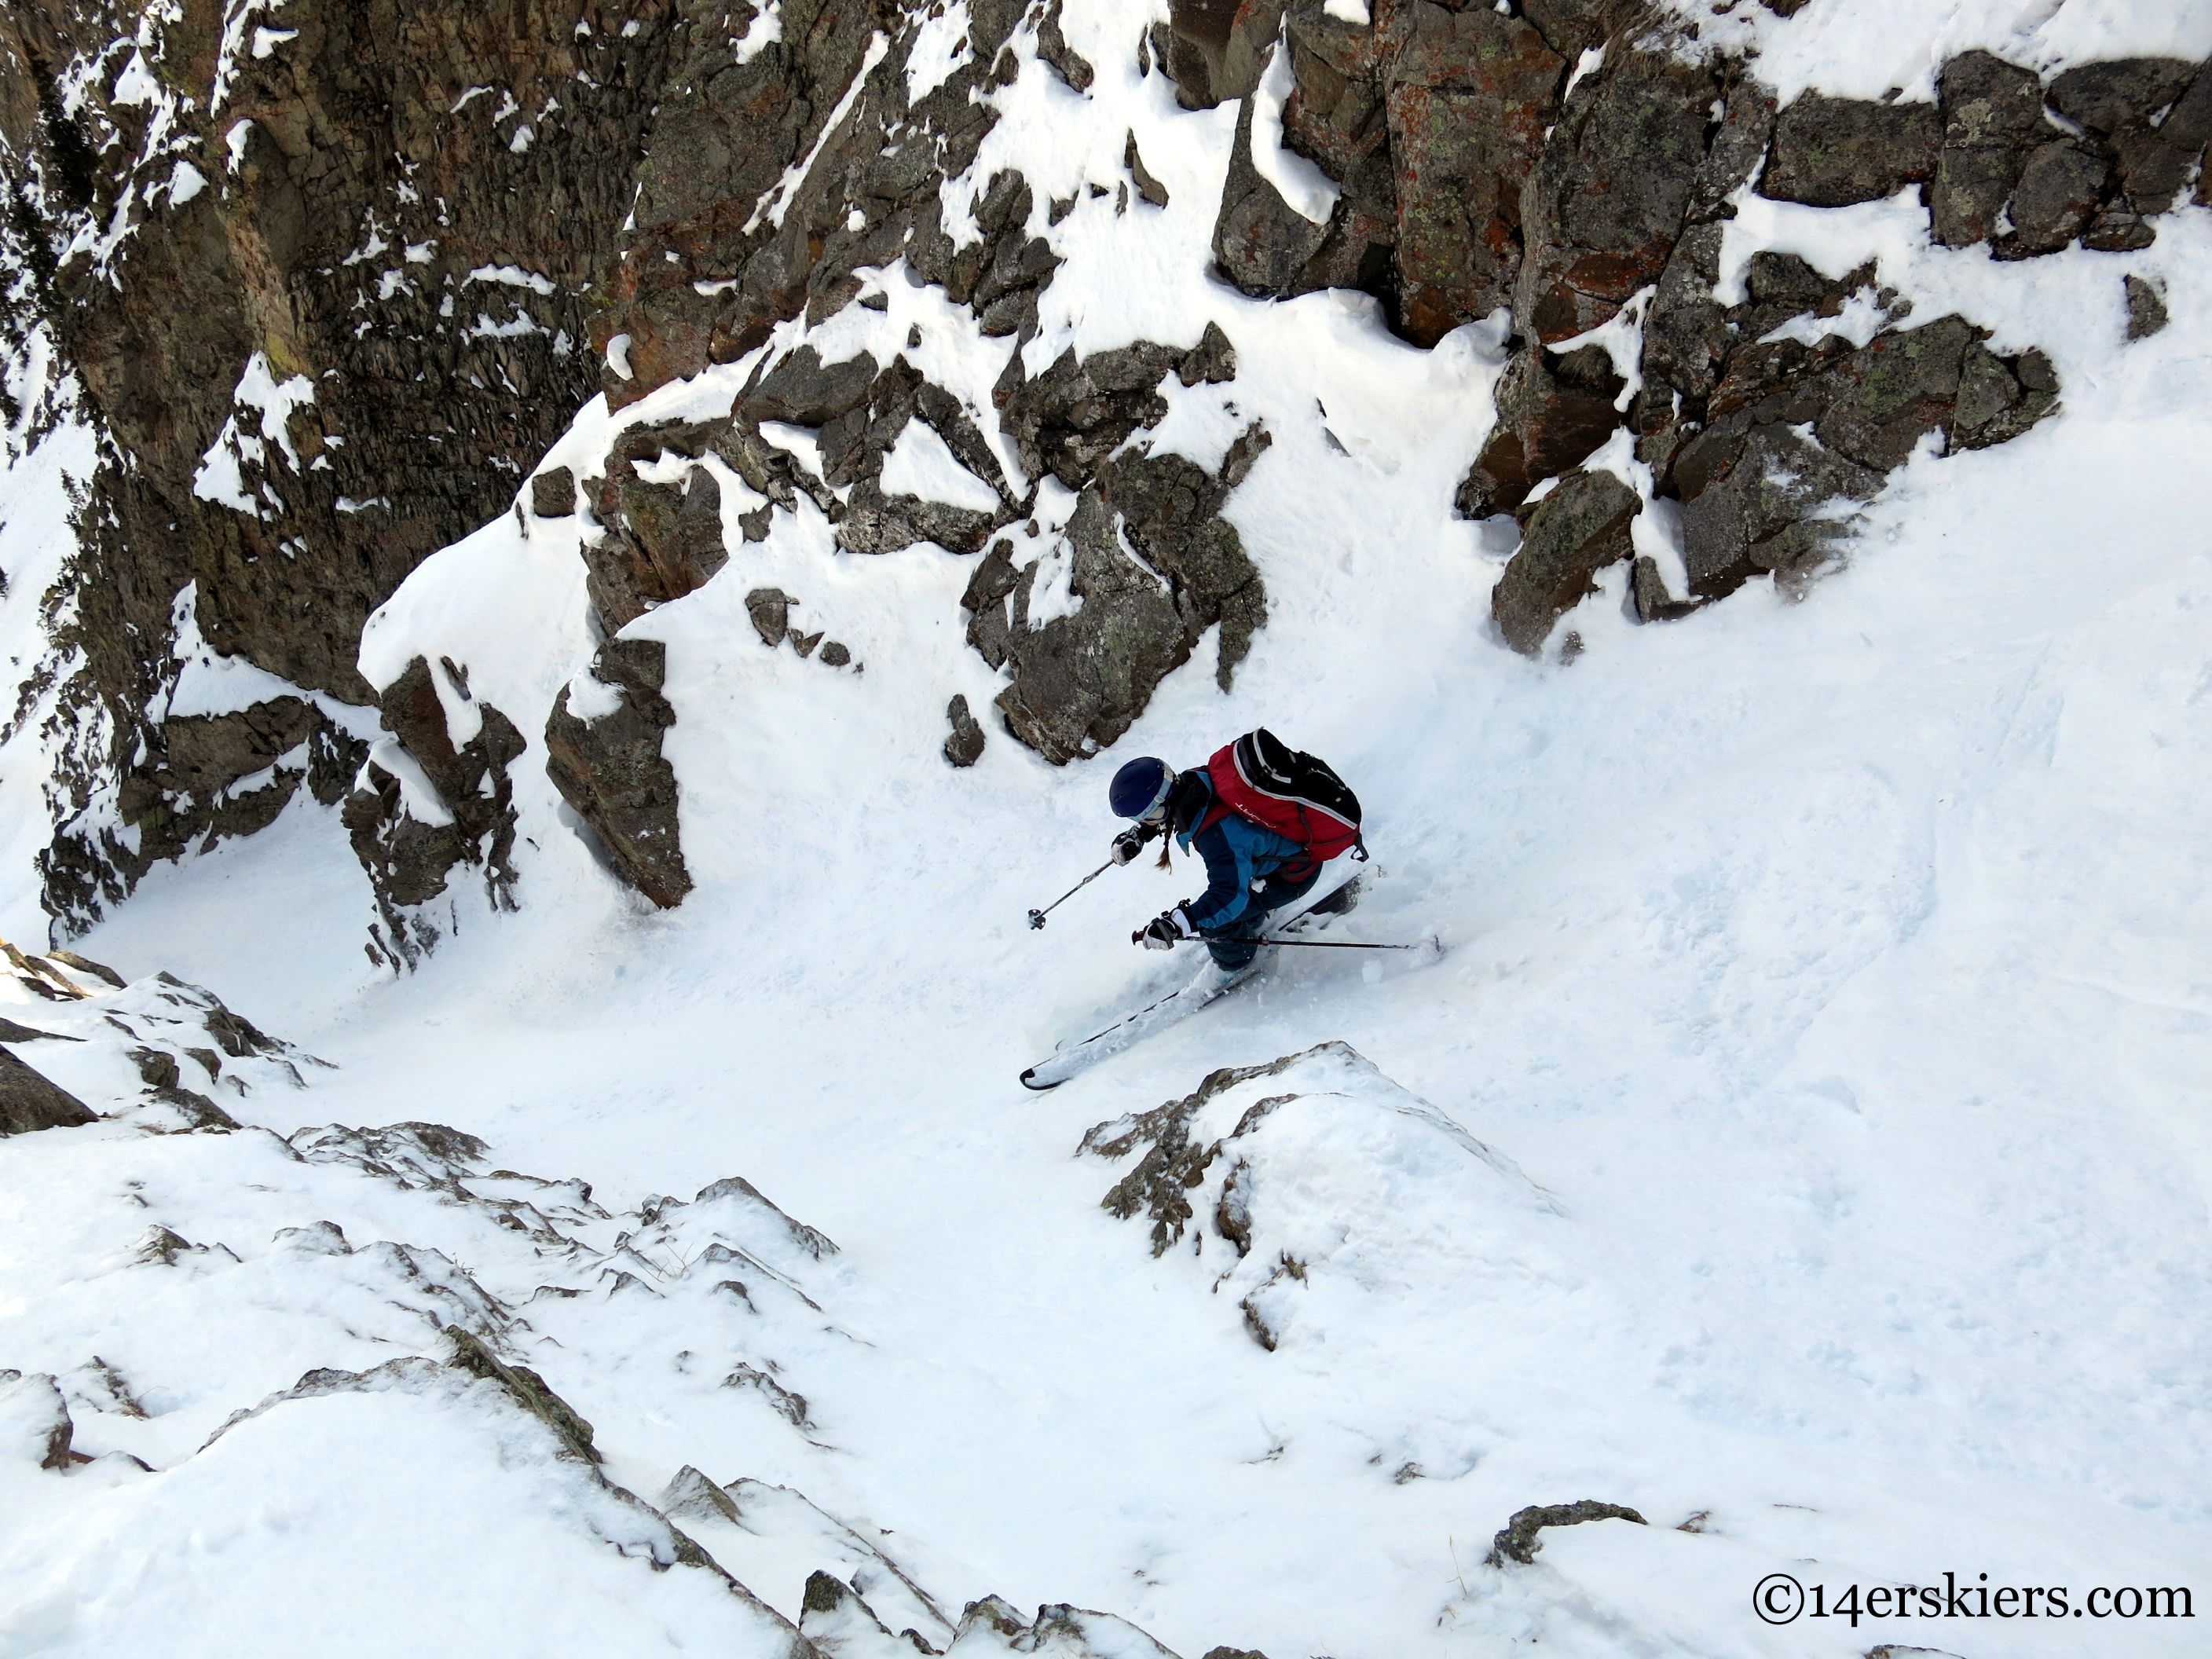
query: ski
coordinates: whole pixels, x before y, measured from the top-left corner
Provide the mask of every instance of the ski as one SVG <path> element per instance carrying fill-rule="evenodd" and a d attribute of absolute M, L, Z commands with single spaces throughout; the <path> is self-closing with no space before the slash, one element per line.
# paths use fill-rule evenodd
<path fill-rule="evenodd" d="M 1019 1077 L 1024 1086 L 1037 1092 L 1051 1090 L 1157 1031 L 1192 1015 L 1258 975 L 1267 960 L 1264 955 L 1243 969 L 1225 975 L 1209 964 L 1199 977 L 1086 1038 L 1058 1049 L 1051 1057 L 1024 1071 Z"/>

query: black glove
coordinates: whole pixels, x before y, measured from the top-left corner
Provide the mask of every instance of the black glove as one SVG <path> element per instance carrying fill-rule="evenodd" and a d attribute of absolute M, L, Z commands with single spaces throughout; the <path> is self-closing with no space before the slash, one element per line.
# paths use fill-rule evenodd
<path fill-rule="evenodd" d="M 1132 935 L 1133 942 L 1152 950 L 1170 951 L 1179 940 L 1197 937 L 1196 930 L 1190 925 L 1185 908 L 1179 906 L 1164 913 Z"/>
<path fill-rule="evenodd" d="M 1139 824 L 1118 835 L 1113 842 L 1111 857 L 1116 866 L 1126 866 L 1139 857 L 1153 832 L 1149 826 Z"/>

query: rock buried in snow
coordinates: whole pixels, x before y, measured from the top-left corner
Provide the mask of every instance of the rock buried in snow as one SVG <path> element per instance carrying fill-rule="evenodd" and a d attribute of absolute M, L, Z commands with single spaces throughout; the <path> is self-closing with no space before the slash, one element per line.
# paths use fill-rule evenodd
<path fill-rule="evenodd" d="M 1115 1160 L 1138 1158 L 1101 1201 L 1118 1218 L 1147 1218 L 1155 1257 L 1189 1238 L 1194 1252 L 1218 1239 L 1235 1253 L 1235 1263 L 1208 1276 L 1239 1310 L 1248 1335 L 1272 1352 L 1304 1324 L 1316 1342 L 1337 1319 L 1356 1317 L 1353 1302 L 1376 1295 L 1402 1303 L 1425 1285 L 1455 1284 L 1457 1295 L 1541 1245 L 1529 1234 L 1553 1206 L 1510 1161 L 1384 1075 L 1346 1044 L 1335 1041 L 1261 1065 L 1211 1073 L 1190 1096 L 1091 1128 L 1079 1151 Z M 1455 1218 L 1448 1225 L 1429 1224 L 1441 1205 Z"/>
<path fill-rule="evenodd" d="M 1066 1603 L 1039 1606 L 1034 1623 L 1025 1623 L 1003 1599 L 992 1595 L 968 1606 L 947 1655 L 1001 1650 L 1017 1653 L 1066 1656 L 1067 1659 L 1176 1659 L 1174 1655 L 1136 1626 L 1112 1614 L 1077 1608 Z"/>
<path fill-rule="evenodd" d="M 687 1465 L 679 1471 L 661 1494 L 656 1506 L 672 1518 L 690 1516 L 702 1518 L 717 1516 L 733 1523 L 738 1521 L 738 1508 L 726 1492 L 694 1466 Z"/>
<path fill-rule="evenodd" d="M 545 1424 L 574 1456 L 595 1464 L 601 1460 L 592 1443 L 593 1427 L 555 1393 L 535 1370 L 525 1366 L 508 1364 L 495 1358 L 480 1339 L 459 1327 L 448 1325 L 443 1333 L 453 1347 L 451 1364 L 471 1375 L 498 1384 L 517 1405 Z"/>
<path fill-rule="evenodd" d="M 2131 342 L 2148 338 L 2163 331 L 2170 322 L 2167 309 L 2156 287 L 2131 273 L 2124 279 L 2128 319 L 2125 337 Z"/>
<path fill-rule="evenodd" d="M 1005 1600 L 994 1595 L 969 1603 L 956 1626 L 910 1569 L 793 1489 L 745 1479 L 720 1487 L 695 1468 L 686 1467 L 660 1495 L 661 1512 L 699 1524 L 702 1540 L 719 1549 L 743 1568 L 745 1553 L 760 1540 L 772 1540 L 781 1559 L 801 1551 L 830 1565 L 815 1569 L 806 1578 L 799 1613 L 799 1632 L 830 1659 L 907 1659 L 918 1653 L 976 1656 L 996 1653 L 1052 1655 L 1062 1659 L 1173 1659 L 1173 1655 L 1135 1626 L 1113 1615 L 1055 1603 L 1038 1607 L 1033 1621 L 1024 1620 Z M 1223 1647 L 1211 1650 L 1206 1659 L 1265 1659 L 1256 1651 Z"/>
<path fill-rule="evenodd" d="M 869 1527 L 869 1537 L 828 1513 L 794 1489 L 743 1478 L 707 1492 L 680 1476 L 668 1491 L 688 1515 L 698 1517 L 718 1544 L 722 1534 L 712 1530 L 725 1520 L 752 1537 L 774 1540 L 784 1553 L 803 1553 L 824 1564 L 862 1602 L 872 1620 L 902 1632 L 901 1651 L 909 1656 L 915 1650 L 908 1633 L 932 1653 L 948 1648 L 955 1632 L 955 1620 L 943 1611 L 945 1606 L 923 1585 L 910 1565 L 893 1559 L 875 1540 L 893 1535 Z M 864 1649 L 852 1659 L 865 1659 L 872 1650 Z M 825 1641 L 824 1651 L 840 1652 Z"/>
<path fill-rule="evenodd" d="M 723 1388 L 749 1389 L 759 1394 L 775 1411 L 794 1427 L 803 1431 L 813 1428 L 806 1398 L 787 1389 L 760 1369 L 741 1363 L 723 1380 Z"/>
<path fill-rule="evenodd" d="M 754 1238 L 765 1234 L 781 1246 L 794 1248 L 816 1261 L 837 1254 L 839 1247 L 825 1234 L 790 1217 L 743 1176 L 730 1176 L 714 1182 L 696 1193 L 691 1204 L 716 1217 L 723 1225 L 755 1229 Z M 656 1221 L 672 1208 L 683 1207 L 678 1200 L 665 1200 L 649 1208 L 647 1221 Z"/>
<path fill-rule="evenodd" d="M 451 1187 L 459 1180 L 471 1177 L 489 1151 L 484 1142 L 471 1135 L 441 1124 L 412 1121 L 358 1130 L 337 1124 L 302 1127 L 288 1137 L 288 1143 L 303 1160 L 313 1163 L 347 1162 L 405 1188 Z"/>
<path fill-rule="evenodd" d="M 361 1372 L 321 1368 L 226 1420 L 200 1449 L 229 1439 L 231 1456 L 250 1461 L 269 1455 L 260 1447 L 270 1414 L 316 1411 L 318 1401 L 349 1396 L 385 1397 L 380 1414 L 388 1425 L 441 1425 L 447 1455 L 468 1459 L 476 1504 L 468 1518 L 480 1522 L 483 1506 L 514 1505 L 507 1513 L 556 1522 L 541 1540 L 558 1547 L 562 1529 L 574 1528 L 593 1549 L 606 1547 L 656 1572 L 680 1566 L 709 1573 L 736 1602 L 744 1652 L 805 1653 L 795 1626 L 741 1583 L 666 1516 L 604 1475 L 593 1458 L 576 1452 L 573 1432 L 549 1418 L 507 1380 L 479 1363 L 445 1364 L 412 1355 Z M 366 1506 L 340 1486 L 348 1501 L 325 1504 L 320 1518 L 302 1520 L 302 1525 L 343 1528 Z M 423 1469 L 372 1466 L 392 1485 L 426 1479 Z M 363 1463 L 339 1454 L 331 1459 L 335 1477 L 361 1479 Z M 441 1506 L 415 1522 L 422 1528 L 453 1524 Z M 446 1479 L 442 1466 L 429 1479 Z"/>
<path fill-rule="evenodd" d="M 1645 1525 L 1645 1519 L 1633 1509 L 1589 1498 L 1567 1504 L 1526 1507 L 1515 1514 L 1506 1527 L 1497 1534 L 1485 1564 L 1497 1567 L 1508 1559 L 1528 1565 L 1542 1547 L 1537 1534 L 1544 1528 L 1616 1518 Z"/>
<path fill-rule="evenodd" d="M 862 1596 L 836 1576 L 818 1569 L 809 1575 L 805 1585 L 799 1625 L 801 1635 L 834 1659 L 898 1659 L 930 1649 L 894 1635 Z"/>
<path fill-rule="evenodd" d="M 72 1424 L 66 1403 L 52 1376 L 43 1374 L 26 1374 L 0 1370 L 0 1464 L 27 1460 L 46 1470 L 61 1471 L 84 1459 L 71 1454 Z"/>

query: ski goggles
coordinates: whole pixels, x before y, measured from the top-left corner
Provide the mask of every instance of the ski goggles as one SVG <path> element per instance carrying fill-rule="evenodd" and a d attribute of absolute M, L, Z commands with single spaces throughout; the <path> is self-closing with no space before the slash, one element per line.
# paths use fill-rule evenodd
<path fill-rule="evenodd" d="M 1155 796 L 1144 811 L 1137 816 L 1137 822 L 1148 824 L 1164 823 L 1167 800 L 1179 775 L 1170 768 L 1164 771 L 1164 778 Z"/>

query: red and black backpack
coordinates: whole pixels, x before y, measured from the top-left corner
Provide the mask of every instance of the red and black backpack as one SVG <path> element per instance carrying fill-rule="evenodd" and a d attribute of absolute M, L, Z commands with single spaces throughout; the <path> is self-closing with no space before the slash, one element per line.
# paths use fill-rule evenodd
<path fill-rule="evenodd" d="M 1263 728 L 1241 737 L 1216 752 L 1206 764 L 1217 801 L 1238 815 L 1306 848 L 1313 868 L 1355 848 L 1362 860 L 1367 856 L 1361 832 L 1361 806 L 1355 794 L 1323 760 L 1292 749 Z M 1283 872 L 1290 879 L 1301 879 L 1308 861 L 1301 860 Z"/>

